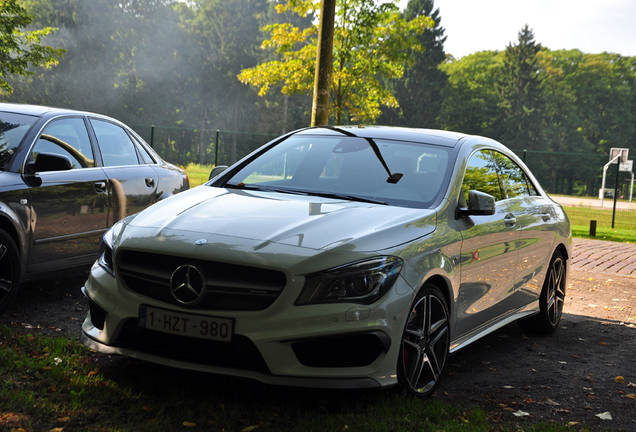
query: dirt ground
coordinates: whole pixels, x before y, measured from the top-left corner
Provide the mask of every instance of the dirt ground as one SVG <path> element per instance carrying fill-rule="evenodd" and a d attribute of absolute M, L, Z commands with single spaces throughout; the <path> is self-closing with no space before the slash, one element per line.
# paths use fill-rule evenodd
<path fill-rule="evenodd" d="M 575 431 L 585 424 L 593 430 L 636 431 L 636 292 L 636 277 L 578 270 L 570 270 L 564 318 L 560 328 L 550 337 L 525 336 L 515 323 L 505 327 L 452 356 L 436 397 L 451 403 L 480 406 L 489 413 L 493 422 L 516 422 L 520 428 L 534 423 L 555 421 L 570 423 Z M 88 307 L 80 291 L 88 273 L 79 273 L 67 277 L 23 285 L 15 303 L 0 318 L 0 323 L 24 332 L 77 337 Z"/>

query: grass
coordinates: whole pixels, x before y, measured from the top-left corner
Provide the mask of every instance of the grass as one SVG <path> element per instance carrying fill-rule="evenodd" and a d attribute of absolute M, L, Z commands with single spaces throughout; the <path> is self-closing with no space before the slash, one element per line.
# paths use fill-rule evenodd
<path fill-rule="evenodd" d="M 366 431 L 518 431 L 522 425 L 503 422 L 478 409 L 449 405 L 434 399 L 422 401 L 396 391 L 325 391 L 267 386 L 252 381 L 168 368 L 125 358 L 112 358 L 92 352 L 80 344 L 76 338 L 36 336 L 16 333 L 0 325 L 0 430 L 49 431 L 97 430 L 102 431 L 197 431 L 201 430 L 226 431 Z M 523 431 L 572 431 L 567 425 L 551 424 L 532 425 L 522 422 Z"/>
<path fill-rule="evenodd" d="M 211 170 L 214 168 L 214 165 L 202 165 L 198 164 L 190 163 L 185 169 L 188 175 L 190 182 L 190 187 L 192 188 L 200 185 L 208 181 Z"/>

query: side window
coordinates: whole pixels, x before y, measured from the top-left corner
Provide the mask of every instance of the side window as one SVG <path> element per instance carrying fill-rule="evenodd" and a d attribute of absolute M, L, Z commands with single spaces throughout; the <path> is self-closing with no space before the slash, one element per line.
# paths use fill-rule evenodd
<path fill-rule="evenodd" d="M 492 151 L 493 158 L 494 158 L 499 169 L 501 179 L 507 192 L 509 198 L 524 196 L 537 195 L 536 190 L 529 181 L 525 173 L 516 163 L 506 156 L 496 151 Z"/>
<path fill-rule="evenodd" d="M 124 129 L 119 126 L 109 122 L 96 119 L 90 119 L 92 125 L 95 132 L 102 155 L 104 166 L 115 166 L 138 165 L 139 163 L 135 145 Z"/>
<path fill-rule="evenodd" d="M 462 187 L 466 202 L 468 202 L 468 190 L 477 190 L 494 196 L 496 201 L 506 199 L 506 194 L 502 186 L 491 152 L 487 150 L 481 150 L 472 155 L 468 162 L 463 182 Z"/>
<path fill-rule="evenodd" d="M 68 157 L 71 161 L 73 165 L 73 169 L 87 168 L 95 166 L 93 152 L 88 134 L 83 119 L 78 117 L 55 120 L 47 125 L 40 137 L 33 148 L 33 159 L 37 162 L 37 158 L 40 153 L 51 153 Z"/>

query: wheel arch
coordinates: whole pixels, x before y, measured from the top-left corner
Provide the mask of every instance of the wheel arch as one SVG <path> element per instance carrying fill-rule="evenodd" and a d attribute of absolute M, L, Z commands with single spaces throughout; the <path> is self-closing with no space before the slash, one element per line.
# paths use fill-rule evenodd
<path fill-rule="evenodd" d="M 0 213 L 0 230 L 2 230 L 9 235 L 17 247 L 20 254 L 22 257 L 23 252 L 22 248 L 23 244 L 17 229 L 14 224 L 12 220 L 4 213 Z"/>
<path fill-rule="evenodd" d="M 437 287 L 442 293 L 446 301 L 449 312 L 451 312 L 452 304 L 452 290 L 450 281 L 446 278 L 439 274 L 435 274 L 426 279 L 420 287 L 418 291 L 422 289 L 425 285 L 433 285 Z"/>

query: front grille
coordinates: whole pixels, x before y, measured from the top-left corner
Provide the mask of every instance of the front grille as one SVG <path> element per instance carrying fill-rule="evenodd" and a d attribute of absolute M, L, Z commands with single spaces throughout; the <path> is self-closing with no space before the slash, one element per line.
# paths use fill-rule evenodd
<path fill-rule="evenodd" d="M 125 323 L 115 343 L 116 347 L 128 348 L 177 360 L 187 361 L 193 363 L 258 371 L 269 374 L 270 372 L 263 358 L 254 343 L 244 335 L 234 335 L 231 342 L 221 342 L 173 335 L 141 328 L 137 324 L 137 319 L 129 319 Z"/>
<path fill-rule="evenodd" d="M 191 305 L 197 309 L 214 311 L 257 311 L 266 309 L 278 298 L 286 283 L 286 275 L 279 271 L 226 263 L 208 261 L 158 254 L 124 250 L 119 261 L 117 271 L 128 289 L 149 298 L 173 305 L 185 306 L 175 299 L 170 290 L 170 280 L 173 273 L 178 267 L 187 264 L 194 265 L 204 273 L 207 283 L 201 301 Z"/>

